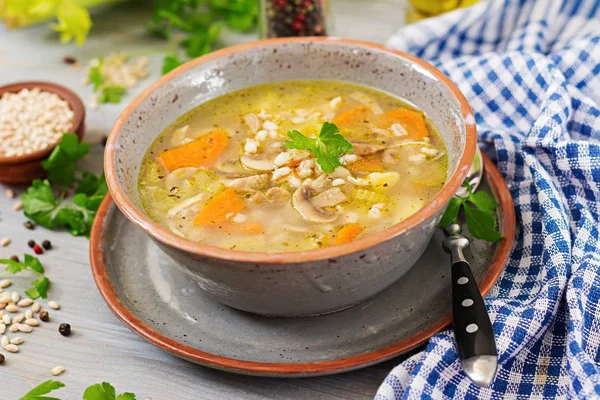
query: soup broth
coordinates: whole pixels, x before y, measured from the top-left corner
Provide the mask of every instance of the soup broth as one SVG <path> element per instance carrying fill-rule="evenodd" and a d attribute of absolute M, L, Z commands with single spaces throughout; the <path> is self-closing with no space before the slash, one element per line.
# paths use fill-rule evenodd
<path fill-rule="evenodd" d="M 447 175 L 447 156 L 443 140 L 431 122 L 423 113 L 400 99 L 369 88 L 348 83 L 328 81 L 287 81 L 256 86 L 228 94 L 205 103 L 184 115 L 159 135 L 144 157 L 139 176 L 138 186 L 144 209 L 153 220 L 176 234 L 191 240 L 228 249 L 246 251 L 281 252 L 308 250 L 347 243 L 364 235 L 390 227 L 414 213 L 435 196 L 445 182 Z M 293 139 L 287 134 L 295 129 L 317 147 L 314 151 L 289 148 L 307 140 Z M 352 144 L 351 151 L 338 151 L 339 137 L 334 135 L 341 135 Z M 318 158 L 319 151 L 330 154 Z M 331 164 L 322 165 L 327 158 Z"/>

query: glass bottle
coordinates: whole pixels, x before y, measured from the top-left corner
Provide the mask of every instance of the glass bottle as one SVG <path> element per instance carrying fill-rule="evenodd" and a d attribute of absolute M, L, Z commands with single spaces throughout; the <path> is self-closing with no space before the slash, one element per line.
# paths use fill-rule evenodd
<path fill-rule="evenodd" d="M 261 11 L 259 28 L 261 38 L 291 37 L 298 36 L 331 36 L 331 22 L 329 4 L 329 0 L 260 0 Z"/>

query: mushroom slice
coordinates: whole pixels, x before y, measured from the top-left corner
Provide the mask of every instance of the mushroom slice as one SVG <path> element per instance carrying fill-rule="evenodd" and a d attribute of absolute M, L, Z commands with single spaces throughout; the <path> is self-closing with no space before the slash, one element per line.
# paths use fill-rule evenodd
<path fill-rule="evenodd" d="M 244 120 L 246 124 L 250 129 L 253 133 L 256 133 L 260 127 L 260 120 L 258 116 L 256 114 L 250 113 L 251 114 L 247 114 L 244 118 Z"/>
<path fill-rule="evenodd" d="M 309 200 L 314 206 L 319 208 L 326 207 L 334 206 L 346 200 L 347 198 L 346 196 L 339 187 L 334 187 L 323 192 L 313 197 Z"/>
<path fill-rule="evenodd" d="M 282 203 L 286 201 L 290 197 L 290 193 L 286 190 L 280 187 L 274 187 L 269 189 L 268 190 L 265 196 L 268 201 L 275 203 Z"/>
<path fill-rule="evenodd" d="M 317 207 L 311 203 L 310 198 L 313 190 L 307 186 L 302 186 L 295 191 L 292 197 L 292 202 L 293 206 L 301 215 L 306 220 L 316 222 L 325 223 L 334 221 L 338 217 L 337 213 Z"/>
<path fill-rule="evenodd" d="M 369 155 L 374 154 L 385 149 L 385 146 L 364 142 L 352 141 L 353 149 L 352 153 L 358 155 Z"/>
<path fill-rule="evenodd" d="M 259 156 L 247 155 L 243 155 L 240 159 L 242 165 L 250 169 L 265 172 L 274 170 L 276 168 L 273 159 L 269 159 Z"/>
<path fill-rule="evenodd" d="M 252 192 L 265 188 L 269 183 L 269 174 L 262 174 L 260 175 L 255 175 L 247 177 L 239 178 L 224 182 L 226 186 L 237 189 L 241 191 Z"/>

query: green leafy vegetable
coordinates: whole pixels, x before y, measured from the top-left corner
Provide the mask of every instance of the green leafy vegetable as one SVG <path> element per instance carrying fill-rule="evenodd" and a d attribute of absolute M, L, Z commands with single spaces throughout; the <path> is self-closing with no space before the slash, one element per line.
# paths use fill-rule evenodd
<path fill-rule="evenodd" d="M 84 391 L 83 400 L 136 400 L 135 394 L 129 392 L 121 393 L 117 397 L 115 388 L 107 382 L 102 382 L 104 383 L 91 385 Z M 49 380 L 42 383 L 20 398 L 20 400 L 60 400 L 59 398 L 44 396 L 53 391 L 66 386 L 63 383 L 58 381 Z"/>
<path fill-rule="evenodd" d="M 451 200 L 447 208 L 440 221 L 439 226 L 443 228 L 453 223 L 457 217 L 461 207 L 463 208 L 469 232 L 476 238 L 487 241 L 494 242 L 502 238 L 502 236 L 497 230 L 497 223 L 495 213 L 498 206 L 497 202 L 487 192 L 479 191 L 474 193 L 468 181 L 465 181 L 464 184 L 469 194 L 465 197 L 454 196 Z"/>
<path fill-rule="evenodd" d="M 53 183 L 61 183 L 69 186 L 75 179 L 76 162 L 84 157 L 89 151 L 89 145 L 85 142 L 80 143 L 76 134 L 70 133 L 64 133 L 60 142 L 54 149 L 47 160 L 42 161 L 42 167 L 48 171 L 48 180 Z"/>
<path fill-rule="evenodd" d="M 60 33 L 60 38 L 62 43 L 67 43 L 74 39 L 79 46 L 83 44 L 92 25 L 91 19 L 88 11 L 74 0 L 62 0 L 57 3 L 56 15 L 58 22 L 57 24 L 52 24 L 51 27 Z"/>
<path fill-rule="evenodd" d="M 73 204 L 62 205 L 63 198 L 57 200 L 48 181 L 34 180 L 31 187 L 21 196 L 25 215 L 33 221 L 49 229 L 54 229 L 65 226 L 73 236 L 89 236 L 91 226 L 97 210 L 108 190 L 104 176 L 102 175 L 92 181 L 92 177 L 84 178 L 77 187 L 76 192 L 81 191 L 73 199 Z"/>
<path fill-rule="evenodd" d="M 162 72 L 163 75 L 183 64 L 183 60 L 182 62 L 176 55 L 170 55 L 165 57 L 163 61 Z"/>
<path fill-rule="evenodd" d="M 104 382 L 100 384 L 96 384 L 91 386 L 86 389 L 83 395 L 83 400 L 136 400 L 135 394 L 126 392 L 117 396 L 115 388 L 107 382 Z"/>
<path fill-rule="evenodd" d="M 329 173 L 333 172 L 335 168 L 342 165 L 338 158 L 343 155 L 349 153 L 353 150 L 352 144 L 345 139 L 339 132 L 338 127 L 334 124 L 325 121 L 317 138 L 311 138 L 305 136 L 297 130 L 289 131 L 287 134 L 292 140 L 285 141 L 284 146 L 289 149 L 309 150 L 317 157 L 317 161 L 324 172 Z"/>
<path fill-rule="evenodd" d="M 89 70 L 88 78 L 89 82 L 93 85 L 93 89 L 94 91 L 98 91 L 103 83 L 104 83 L 104 79 L 101 72 L 102 64 L 102 58 L 100 58 L 97 65 L 91 66 Z"/>
<path fill-rule="evenodd" d="M 99 103 L 119 103 L 126 92 L 127 89 L 123 86 L 117 85 L 112 86 L 104 86 L 101 91 L 97 99 Z"/>
<path fill-rule="evenodd" d="M 0 264 L 6 264 L 5 272 L 9 273 L 16 274 L 28 269 L 41 276 L 39 278 L 32 282 L 32 287 L 25 291 L 28 296 L 32 299 L 35 299 L 40 297 L 47 298 L 47 289 L 50 282 L 48 278 L 44 276 L 44 269 L 39 259 L 28 254 L 24 254 L 24 262 L 20 262 L 9 259 L 0 259 Z"/>
<path fill-rule="evenodd" d="M 56 390 L 66 386 L 63 383 L 58 381 L 49 380 L 42 383 L 36 387 L 19 399 L 22 400 L 61 400 L 54 397 L 48 397 L 44 395 Z"/>
<path fill-rule="evenodd" d="M 183 62 L 174 49 L 176 39 L 178 45 L 184 49 L 187 57 L 192 58 L 199 57 L 217 48 L 219 34 L 224 26 L 234 31 L 243 32 L 251 30 L 256 26 L 258 14 L 258 2 L 253 0 L 156 0 L 155 3 L 155 10 L 153 18 L 146 25 L 151 32 L 163 38 L 170 40 L 173 48 L 172 54 L 166 56 L 163 62 L 163 74 L 168 72 Z"/>

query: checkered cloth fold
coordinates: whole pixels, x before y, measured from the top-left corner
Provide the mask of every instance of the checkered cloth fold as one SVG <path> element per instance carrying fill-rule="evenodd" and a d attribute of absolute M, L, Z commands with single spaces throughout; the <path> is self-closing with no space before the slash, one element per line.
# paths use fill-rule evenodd
<path fill-rule="evenodd" d="M 600 1 L 554 0 L 492 0 L 404 28 L 389 40 L 388 45 L 427 59 L 451 77 L 468 99 L 476 115 L 480 145 L 493 159 L 507 182 L 514 200 L 519 226 L 514 249 L 504 272 L 485 301 L 494 327 L 499 353 L 499 368 L 495 382 L 488 388 L 479 388 L 470 382 L 461 370 L 451 330 L 433 337 L 424 351 L 410 358 L 392 370 L 378 391 L 375 399 L 458 398 L 486 399 L 575 398 L 600 398 L 600 239 L 599 230 L 600 170 Z"/>

